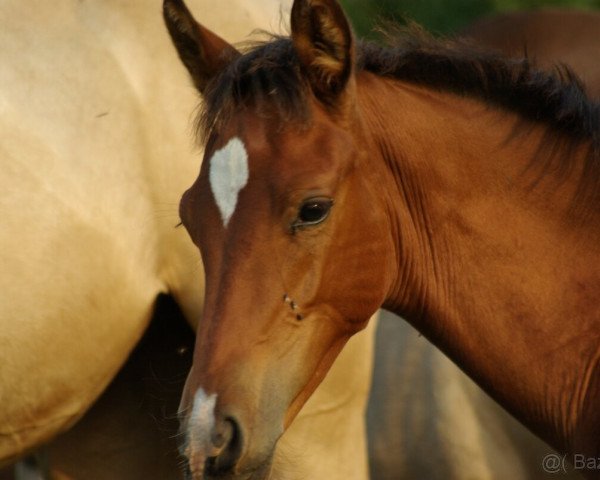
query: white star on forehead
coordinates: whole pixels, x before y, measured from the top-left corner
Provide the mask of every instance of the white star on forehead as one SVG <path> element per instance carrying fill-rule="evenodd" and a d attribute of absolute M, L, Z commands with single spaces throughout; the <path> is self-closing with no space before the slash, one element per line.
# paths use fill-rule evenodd
<path fill-rule="evenodd" d="M 209 178 L 212 192 L 221 214 L 224 226 L 226 227 L 235 210 L 239 192 L 246 184 L 248 180 L 248 156 L 243 142 L 239 138 L 234 137 L 221 149 L 215 152 L 210 161 L 210 165 Z"/>

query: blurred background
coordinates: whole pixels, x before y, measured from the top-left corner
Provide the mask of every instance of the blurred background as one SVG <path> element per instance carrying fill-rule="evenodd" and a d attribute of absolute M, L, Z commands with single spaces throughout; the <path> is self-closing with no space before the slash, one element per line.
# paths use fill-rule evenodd
<path fill-rule="evenodd" d="M 571 7 L 592 9 L 600 7 L 600 0 L 340 0 L 346 11 L 351 16 L 356 33 L 360 36 L 373 37 L 372 30 L 378 19 L 393 20 L 413 19 L 434 33 L 447 34 L 459 30 L 478 17 L 501 11 L 530 9 L 545 7 Z"/>

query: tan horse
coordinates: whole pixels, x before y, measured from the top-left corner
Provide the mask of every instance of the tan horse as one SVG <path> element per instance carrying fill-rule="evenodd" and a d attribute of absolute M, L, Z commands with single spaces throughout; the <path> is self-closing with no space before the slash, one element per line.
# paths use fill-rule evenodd
<path fill-rule="evenodd" d="M 369 316 L 381 305 L 405 317 L 519 420 L 581 468 L 591 479 L 600 473 L 591 464 L 600 453 L 600 419 L 596 407 L 600 394 L 600 271 L 600 230 L 598 219 L 600 106 L 588 100 L 568 70 L 561 77 L 458 43 L 439 43 L 416 31 L 405 35 L 393 49 L 367 44 L 356 46 L 346 17 L 336 0 L 295 0 L 291 16 L 292 38 L 277 38 L 242 54 L 194 20 L 179 0 L 165 0 L 165 16 L 172 38 L 206 103 L 199 130 L 209 140 L 199 178 L 183 197 L 179 210 L 184 224 L 201 252 L 206 270 L 206 306 L 182 403 L 184 446 L 192 478 L 265 478 L 269 471 L 274 446 L 321 380 L 349 337 L 366 326 Z"/>
<path fill-rule="evenodd" d="M 3 224 L 0 234 L 1 275 L 0 332 L 0 463 L 7 464 L 74 424 L 110 382 L 146 328 L 159 292 L 172 293 L 192 324 L 199 318 L 202 307 L 203 270 L 184 229 L 175 229 L 180 193 L 197 172 L 198 162 L 189 133 L 190 112 L 197 99 L 178 62 L 160 20 L 160 6 L 140 1 L 79 2 L 74 0 L 22 2 L 11 0 L 0 5 L 1 125 L 0 213 Z M 282 468 L 289 464 L 310 477 L 336 477 L 339 460 L 346 465 L 339 478 L 366 478 L 366 463 L 363 414 L 370 374 L 371 345 L 369 334 L 358 341 L 353 354 L 363 359 L 364 368 L 351 369 L 351 359 L 331 376 L 331 382 L 290 432 L 288 454 L 281 457 Z M 211 25 L 233 40 L 243 39 L 239 32 L 255 27 L 270 28 L 278 26 L 280 1 L 239 0 L 223 11 L 206 0 L 197 2 Z M 351 393 L 336 394 L 336 383 L 350 384 Z M 318 463 L 323 451 L 331 453 Z"/>
<path fill-rule="evenodd" d="M 443 354 L 409 325 L 386 312 L 382 316 L 378 326 L 374 375 L 368 413 L 370 477 L 377 480 L 391 480 L 421 478 L 445 480 L 456 479 L 522 479 L 556 478 L 556 473 L 543 471 L 544 461 L 553 451 L 502 409 Z M 567 64 L 583 79 L 588 92 L 600 96 L 600 77 L 598 73 L 600 53 L 600 16 L 598 12 L 561 9 L 544 10 L 501 14 L 478 21 L 466 30 L 466 35 L 488 47 L 498 49 L 517 58 L 522 57 L 525 50 L 530 57 L 547 69 L 561 63 Z M 568 478 L 562 471 L 561 478 Z"/>

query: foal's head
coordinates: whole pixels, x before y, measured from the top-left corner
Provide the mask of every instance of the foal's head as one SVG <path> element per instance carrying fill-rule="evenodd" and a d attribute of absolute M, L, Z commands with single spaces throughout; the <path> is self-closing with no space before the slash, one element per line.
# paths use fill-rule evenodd
<path fill-rule="evenodd" d="M 267 471 L 274 444 L 323 378 L 348 338 L 362 328 L 386 297 L 391 259 L 386 256 L 389 234 L 381 231 L 383 210 L 368 179 L 378 174 L 364 168 L 365 151 L 360 120 L 354 107 L 354 40 L 346 18 L 336 0 L 296 0 L 292 9 L 292 39 L 277 39 L 258 46 L 243 55 L 198 23 L 180 1 L 165 0 L 165 19 L 181 58 L 203 96 L 206 106 L 201 126 L 208 141 L 199 178 L 183 196 L 180 207 L 182 221 L 201 252 L 206 272 L 206 307 L 198 332 L 194 363 L 182 400 L 187 455 L 194 478 L 200 478 L 204 469 L 210 476 Z"/>

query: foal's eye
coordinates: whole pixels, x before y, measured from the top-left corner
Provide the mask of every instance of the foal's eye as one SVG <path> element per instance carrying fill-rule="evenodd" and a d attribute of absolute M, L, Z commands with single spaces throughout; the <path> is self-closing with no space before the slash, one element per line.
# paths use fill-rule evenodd
<path fill-rule="evenodd" d="M 294 228 L 319 224 L 327 218 L 333 204 L 333 200 L 329 198 L 321 197 L 306 199 L 300 207 L 297 218 L 294 222 L 292 226 Z"/>

